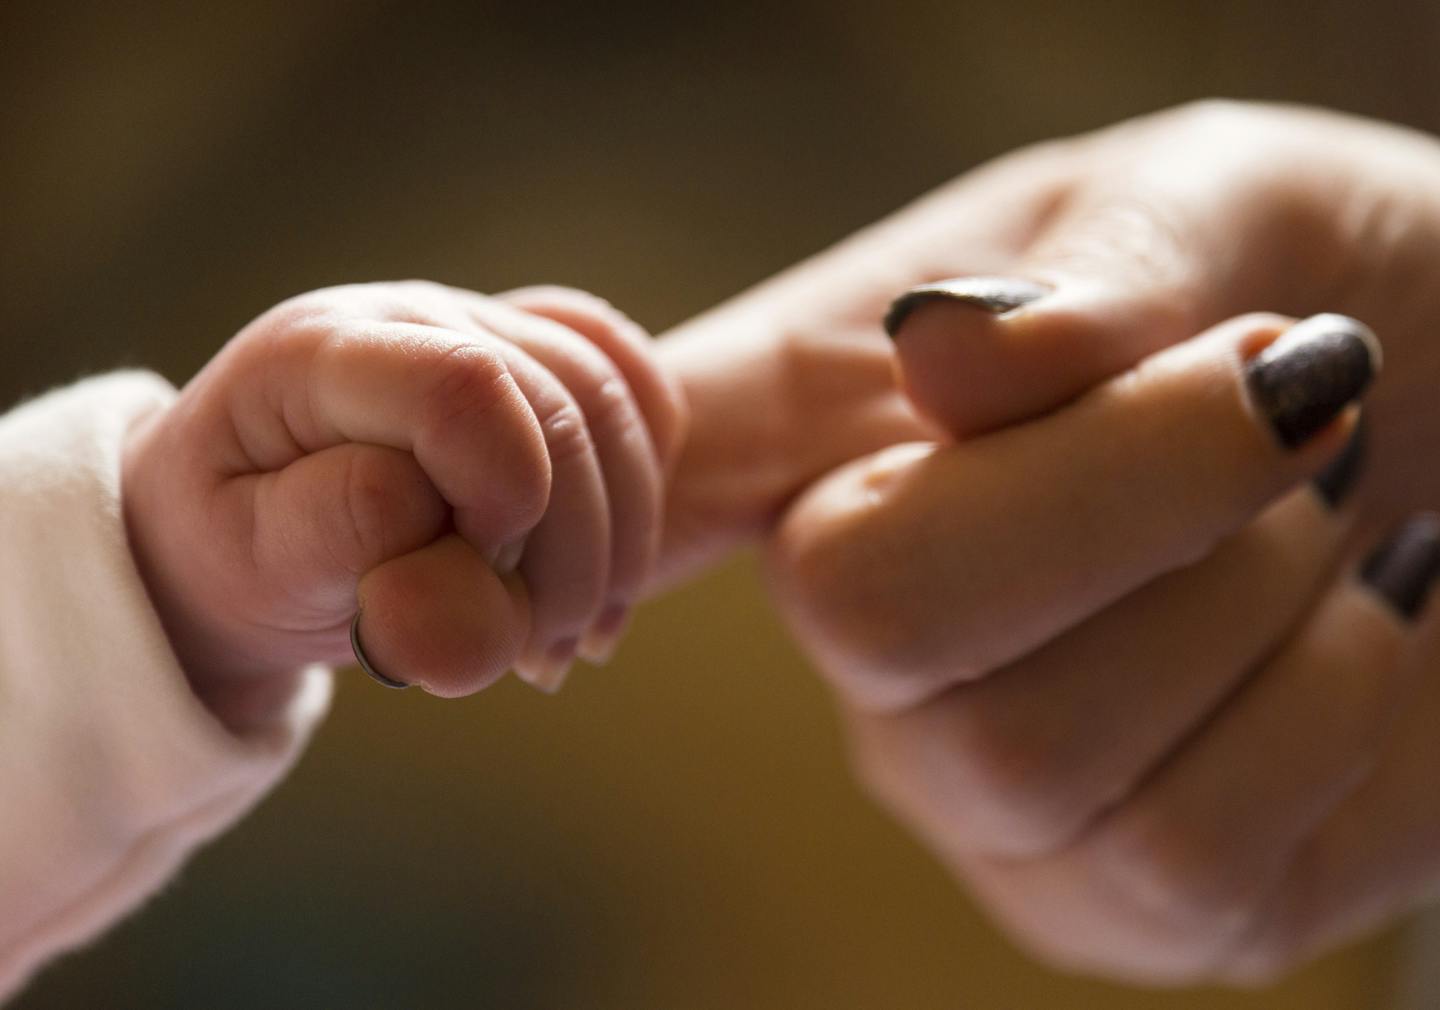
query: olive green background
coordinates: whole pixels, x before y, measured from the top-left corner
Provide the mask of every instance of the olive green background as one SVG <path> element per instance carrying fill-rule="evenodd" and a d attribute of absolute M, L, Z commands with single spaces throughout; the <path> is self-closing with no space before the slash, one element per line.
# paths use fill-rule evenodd
<path fill-rule="evenodd" d="M 548 280 L 601 291 L 658 331 L 834 240 L 987 156 L 1207 93 L 1314 101 L 1435 128 L 1440 119 L 1433 55 L 1440 22 L 1435 5 L 1224 0 L 1208 3 L 733 2 L 724 4 L 494 3 L 5 3 L 0 19 L 0 403 L 117 364 L 149 365 L 182 382 L 249 318 L 291 293 L 340 281 L 425 276 L 486 290 Z M 344 672 L 333 714 L 295 774 L 245 823 L 197 858 L 165 894 L 99 944 L 48 969 L 15 1005 L 22 1008 L 436 1007 L 571 1008 L 1169 1008 L 1351 1010 L 1385 1005 L 1394 949 L 1384 938 L 1338 954 L 1270 992 L 1151 994 L 1057 976 L 1018 955 L 911 841 L 864 802 L 850 781 L 825 694 L 771 617 L 747 558 L 643 610 L 634 633 L 609 669 L 581 669 L 556 700 L 509 682 L 464 703 L 387 693 Z"/>

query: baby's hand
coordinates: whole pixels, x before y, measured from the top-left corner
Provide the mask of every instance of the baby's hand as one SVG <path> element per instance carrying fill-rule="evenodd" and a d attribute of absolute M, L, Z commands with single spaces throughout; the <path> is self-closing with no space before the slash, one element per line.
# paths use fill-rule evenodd
<path fill-rule="evenodd" d="M 329 288 L 287 301 L 250 324 L 186 387 L 175 406 L 132 434 L 122 475 L 127 522 L 136 558 L 178 655 L 199 693 L 227 722 L 243 725 L 267 714 L 305 662 L 347 660 L 354 614 L 368 659 L 386 676 L 446 697 L 473 693 L 511 669 L 546 690 L 557 688 L 576 653 L 603 660 L 647 578 L 659 547 L 664 479 L 682 440 L 686 411 L 678 387 L 661 373 L 642 330 L 603 301 L 577 291 L 538 287 L 491 298 L 425 282 Z"/>

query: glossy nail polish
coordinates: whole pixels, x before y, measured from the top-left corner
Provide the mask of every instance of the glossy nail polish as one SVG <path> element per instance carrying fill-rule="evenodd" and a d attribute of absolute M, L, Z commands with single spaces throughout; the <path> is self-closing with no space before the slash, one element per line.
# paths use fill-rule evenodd
<path fill-rule="evenodd" d="M 1050 290 L 1034 282 L 1016 278 L 994 277 L 963 277 L 921 285 L 911 289 L 893 302 L 883 320 L 884 329 L 893 338 L 905 320 L 920 305 L 932 301 L 949 301 L 969 306 L 997 315 L 1003 314 L 1022 307 L 1044 296 Z"/>
<path fill-rule="evenodd" d="M 1247 363 L 1245 369 L 1250 394 L 1283 445 L 1294 450 L 1330 424 L 1343 409 L 1358 398 L 1378 373 L 1381 359 L 1379 343 L 1368 327 L 1356 320 L 1335 314 L 1316 315 L 1297 323 Z"/>
<path fill-rule="evenodd" d="M 1372 553 L 1361 569 L 1360 578 L 1407 621 L 1414 621 L 1418 616 L 1440 571 L 1440 514 L 1428 512 L 1410 517 Z"/>
<path fill-rule="evenodd" d="M 1364 466 L 1368 433 L 1368 425 L 1363 415 L 1358 421 L 1346 446 L 1312 481 L 1315 490 L 1332 510 L 1338 510 L 1353 488 Z"/>

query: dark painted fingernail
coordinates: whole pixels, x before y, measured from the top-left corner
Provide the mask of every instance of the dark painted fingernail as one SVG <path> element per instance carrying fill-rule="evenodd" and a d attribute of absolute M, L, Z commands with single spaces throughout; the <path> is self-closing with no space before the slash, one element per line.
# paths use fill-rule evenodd
<path fill-rule="evenodd" d="M 393 679 L 379 672 L 371 663 L 363 648 L 360 640 L 359 631 L 361 612 L 357 611 L 351 623 L 350 632 L 350 640 L 355 658 L 360 668 L 376 682 L 388 688 L 395 689 L 407 689 L 410 685 Z"/>
<path fill-rule="evenodd" d="M 1440 571 L 1440 514 L 1426 512 L 1416 515 L 1407 520 L 1371 554 L 1361 569 L 1361 579 L 1381 596 L 1407 621 L 1414 621 L 1423 608 L 1427 597 Z"/>
<path fill-rule="evenodd" d="M 918 306 L 931 301 L 947 300 L 974 307 L 997 315 L 1012 311 L 1037 300 L 1049 293 L 1049 289 L 1034 282 L 1016 278 L 994 277 L 963 277 L 921 285 L 911 289 L 893 302 L 883 320 L 884 329 L 893 338 L 905 320 Z"/>
<path fill-rule="evenodd" d="M 1345 316 L 1323 313 L 1295 324 L 1245 365 L 1250 393 L 1284 446 L 1294 450 L 1330 424 L 1346 406 L 1355 401 L 1378 373 L 1381 359 L 1379 342 L 1365 324 Z"/>
<path fill-rule="evenodd" d="M 1319 495 L 1332 510 L 1339 508 L 1355 485 L 1365 461 L 1368 425 L 1363 415 L 1359 419 L 1346 446 L 1313 480 L 1313 485 Z"/>

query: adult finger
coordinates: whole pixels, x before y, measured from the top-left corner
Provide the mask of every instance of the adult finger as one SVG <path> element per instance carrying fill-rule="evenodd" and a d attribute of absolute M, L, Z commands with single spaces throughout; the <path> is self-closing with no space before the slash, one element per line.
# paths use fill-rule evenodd
<path fill-rule="evenodd" d="M 998 913 L 1035 944 L 1072 963 L 1123 971 L 1173 983 L 1214 976 L 1253 935 L 1297 851 L 1373 771 L 1417 670 L 1409 661 L 1416 638 L 1412 622 L 1440 568 L 1440 518 L 1425 516 L 1408 523 L 1373 555 L 1356 578 L 1342 578 L 1291 640 L 1184 749 L 1079 842 L 1057 855 L 1036 861 L 969 860 L 968 873 Z"/>
<path fill-rule="evenodd" d="M 849 716 L 859 770 L 879 797 L 927 835 L 943 834 L 955 844 L 997 856 L 1033 858 L 1063 848 L 1137 784 L 1220 705 L 1261 660 L 1279 647 L 1328 581 L 1345 546 L 1352 516 L 1307 488 L 1289 494 L 1198 564 L 1167 574 L 985 679 L 956 685 L 923 704 L 895 712 L 852 711 Z"/>
<path fill-rule="evenodd" d="M 858 705 L 902 708 L 1009 663 L 1164 572 L 1195 563 L 1294 483 L 1318 471 L 1344 448 L 1359 414 L 1353 404 L 1378 368 L 1378 346 L 1363 325 L 1339 316 L 1319 316 L 1289 328 L 1281 318 L 1253 316 L 1230 321 L 1194 340 L 1162 352 L 1051 417 L 954 446 L 894 448 L 852 464 L 816 485 L 789 513 L 771 547 L 776 584 L 803 640 Z"/>
<path fill-rule="evenodd" d="M 1329 195 L 1311 179 L 1287 171 L 1284 153 L 1291 142 L 1301 150 L 1308 141 L 1286 119 L 1264 109 L 1225 103 L 1200 103 L 1105 131 L 1087 139 L 1074 170 L 1076 181 L 1063 207 L 1051 216 L 1002 275 L 960 274 L 913 288 L 896 299 L 884 320 L 899 349 L 903 383 L 916 408 L 957 437 L 966 437 L 1051 411 L 1144 357 L 1226 317 L 1264 305 L 1301 313 L 1314 311 L 1323 292 L 1327 218 L 1344 180 L 1329 180 Z"/>

